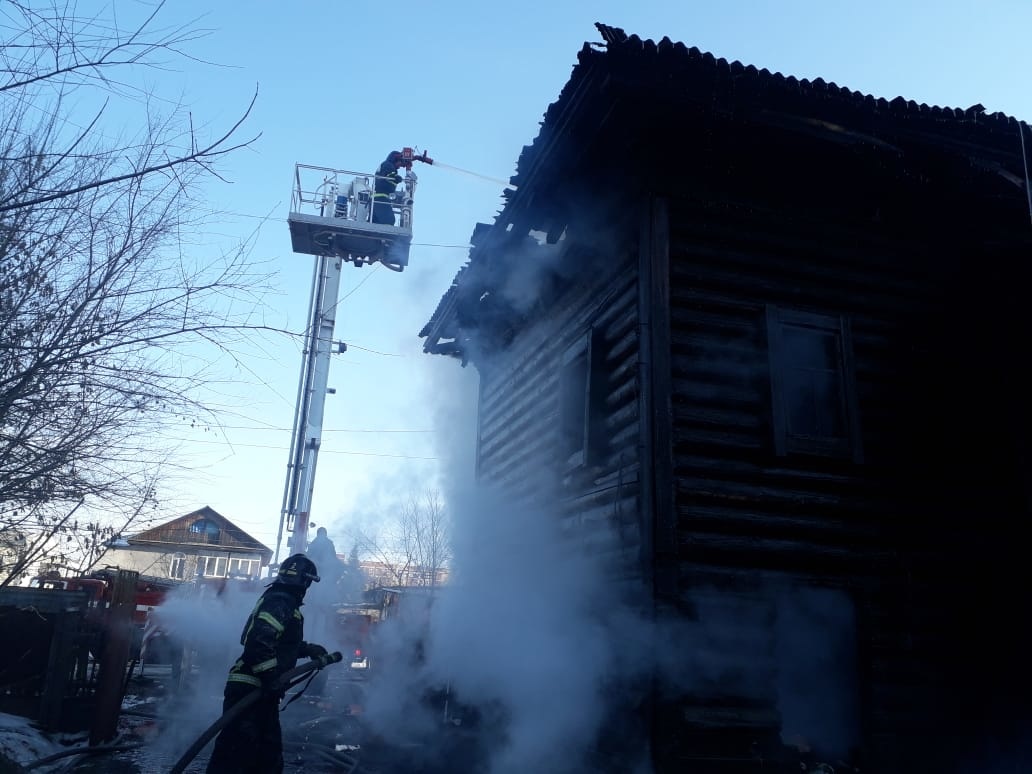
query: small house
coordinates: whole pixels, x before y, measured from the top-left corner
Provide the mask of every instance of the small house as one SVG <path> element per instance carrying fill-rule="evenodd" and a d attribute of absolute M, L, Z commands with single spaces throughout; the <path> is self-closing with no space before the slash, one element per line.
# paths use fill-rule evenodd
<path fill-rule="evenodd" d="M 146 576 L 188 581 L 197 578 L 258 578 L 271 559 L 272 551 L 211 507 L 205 506 L 198 510 L 138 533 L 112 541 L 100 564 L 115 565 L 123 569 L 135 570 Z"/>

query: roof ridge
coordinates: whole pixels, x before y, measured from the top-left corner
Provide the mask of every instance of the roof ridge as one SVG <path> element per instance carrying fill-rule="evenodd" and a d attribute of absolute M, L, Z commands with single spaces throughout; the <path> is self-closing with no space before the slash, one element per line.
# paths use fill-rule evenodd
<path fill-rule="evenodd" d="M 1017 123 L 1020 119 L 1000 111 L 989 112 L 981 104 L 965 108 L 921 102 L 899 95 L 893 98 L 864 93 L 818 76 L 812 78 L 803 78 L 736 60 L 732 61 L 684 43 L 673 41 L 666 35 L 658 43 L 651 39 L 644 39 L 635 34 L 628 34 L 624 29 L 599 22 L 594 23 L 605 43 L 605 53 L 614 54 L 617 49 L 646 58 L 664 57 L 674 54 L 684 56 L 689 60 L 700 60 L 708 66 L 728 71 L 734 76 L 770 80 L 813 94 L 823 93 L 859 104 L 871 99 L 881 107 L 887 107 L 896 113 L 939 116 L 944 115 L 964 120 L 981 118 L 1003 123 Z"/>

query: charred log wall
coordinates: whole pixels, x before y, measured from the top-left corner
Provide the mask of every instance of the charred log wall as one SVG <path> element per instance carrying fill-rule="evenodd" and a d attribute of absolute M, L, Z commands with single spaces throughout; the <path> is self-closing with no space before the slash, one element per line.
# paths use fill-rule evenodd
<path fill-rule="evenodd" d="M 636 373 L 637 364 L 636 287 L 632 253 L 588 256 L 571 245 L 561 258 L 577 268 L 548 300 L 548 310 L 534 309 L 509 346 L 477 361 L 481 376 L 477 463 L 479 480 L 507 491 L 515 500 L 540 507 L 557 508 L 564 531 L 630 589 L 642 578 L 637 500 L 638 495 Z M 590 337 L 590 405 L 591 441 L 583 459 L 571 461 L 560 449 L 563 356 L 583 338 Z"/>
<path fill-rule="evenodd" d="M 1026 512 L 1014 422 L 1020 405 L 1006 351 L 1019 343 L 1016 299 L 990 277 L 1007 268 L 1007 256 L 981 246 L 972 234 L 955 242 L 840 222 L 834 226 L 807 216 L 814 208 L 744 207 L 686 198 L 673 202 L 671 218 L 671 382 L 679 569 L 678 603 L 701 624 L 702 663 L 723 663 L 739 702 L 724 697 L 718 686 L 681 706 L 690 727 L 712 723 L 713 706 L 730 701 L 753 739 L 762 741 L 764 717 L 743 721 L 751 705 L 775 707 L 770 729 L 787 742 L 795 724 L 807 744 L 821 746 L 820 729 L 842 744 L 841 727 L 855 722 L 856 736 L 880 770 L 891 771 L 937 759 L 953 763 L 982 744 L 986 725 L 978 716 L 988 704 L 1008 725 L 1029 708 L 1028 698 L 999 702 L 1003 674 L 1028 678 L 1013 641 L 975 600 L 993 598 L 1020 607 L 1025 579 L 1005 538 Z M 786 453 L 778 449 L 770 347 L 771 307 L 848 320 L 858 424 L 857 454 Z M 992 650 L 964 619 L 1003 638 L 991 668 Z M 838 649 L 839 664 L 825 674 L 817 666 L 823 655 Z M 819 706 L 837 717 L 838 729 L 811 714 Z M 857 648 L 840 647 L 852 637 Z"/>
<path fill-rule="evenodd" d="M 564 280 L 530 312 L 501 314 L 477 334 L 484 351 L 473 357 L 481 373 L 478 474 L 526 502 L 559 501 L 567 529 L 635 582 L 655 574 L 657 602 L 694 623 L 679 646 L 692 677 L 655 716 L 658 770 L 726 771 L 759 769 L 796 730 L 802 743 L 841 748 L 855 739 L 869 752 L 864 771 L 944 771 L 1021 724 L 1029 708 L 1028 637 L 1006 622 L 1026 608 L 1027 574 L 1017 531 L 1029 511 L 1027 324 L 1018 276 L 1029 256 L 1025 197 L 977 157 L 982 136 L 951 112 L 949 120 L 869 100 L 841 106 L 821 89 L 770 96 L 771 80 L 720 65 L 715 72 L 675 67 L 677 53 L 661 46 L 654 63 L 616 60 L 612 77 L 584 77 L 549 122 L 521 185 L 527 212 L 509 213 L 554 236 L 606 189 L 632 209 L 651 196 L 669 201 L 667 296 L 659 299 L 638 255 L 660 244 L 625 244 L 633 229 L 587 251 L 566 250 Z M 782 313 L 838 321 L 849 354 L 850 430 L 842 447 L 786 445 L 772 378 L 771 325 Z M 592 327 L 602 356 L 605 440 L 590 464 L 573 465 L 560 453 L 564 358 Z M 659 401 L 669 400 L 669 470 L 647 462 L 646 411 L 665 412 Z M 667 372 L 642 368 L 644 311 L 667 324 Z M 592 201 L 573 189 L 593 160 L 604 158 L 606 178 L 589 188 Z M 586 242 L 587 231 L 567 227 L 567 240 Z M 479 288 L 468 298 L 487 307 Z"/>

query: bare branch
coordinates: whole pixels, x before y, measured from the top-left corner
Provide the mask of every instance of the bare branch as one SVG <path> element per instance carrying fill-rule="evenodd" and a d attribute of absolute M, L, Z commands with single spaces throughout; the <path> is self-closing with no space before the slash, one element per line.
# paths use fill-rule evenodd
<path fill-rule="evenodd" d="M 198 229 L 197 183 L 218 174 L 216 161 L 254 141 L 234 139 L 255 105 L 257 89 L 241 118 L 211 142 L 199 143 L 192 115 L 177 107 L 171 114 L 150 110 L 150 98 L 139 133 L 128 140 L 106 138 L 102 132 L 103 105 L 84 127 L 72 121 L 72 104 L 81 109 L 80 89 L 98 90 L 104 98 L 125 93 L 118 68 L 162 65 L 154 57 L 162 52 L 174 55 L 198 33 L 188 26 L 162 31 L 154 27 L 161 2 L 127 32 L 116 20 L 77 15 L 75 4 L 42 6 L 9 0 L 0 23 L 0 315 L 0 585 L 16 582 L 43 559 L 78 572 L 93 566 L 107 540 L 137 524 L 158 501 L 158 483 L 168 471 L 182 468 L 168 431 L 185 420 L 218 422 L 220 407 L 213 389 L 228 383 L 215 369 L 219 362 L 243 363 L 267 286 L 249 258 L 247 239 L 212 258 L 190 250 L 184 235 Z"/>
<path fill-rule="evenodd" d="M 258 91 L 257 87 L 245 112 L 229 130 L 216 140 L 200 150 L 169 159 L 163 163 L 151 165 L 122 174 L 90 181 L 69 189 L 31 198 L 17 200 L 12 203 L 0 204 L 0 213 L 28 207 L 33 207 L 65 198 L 90 190 L 137 179 L 187 164 L 206 164 L 216 158 L 251 145 L 261 137 L 260 133 L 243 142 L 228 146 L 223 145 L 230 139 L 249 116 L 257 99 Z M 7 197 L 7 201 L 17 197 L 17 193 Z"/>
<path fill-rule="evenodd" d="M 350 529 L 349 536 L 363 555 L 380 564 L 389 575 L 394 585 L 407 586 L 436 586 L 445 576 L 452 557 L 450 524 L 440 493 L 434 489 L 428 489 L 420 495 L 414 495 L 394 506 L 395 512 L 380 514 L 378 532 L 371 533 L 359 528 Z"/>
<path fill-rule="evenodd" d="M 160 51 L 179 52 L 178 47 L 207 33 L 185 25 L 157 37 L 149 37 L 155 20 L 165 4 L 164 0 L 122 41 L 118 30 L 99 29 L 96 19 L 80 19 L 66 9 L 53 9 L 53 16 L 46 16 L 23 3 L 9 0 L 8 4 L 21 12 L 26 21 L 27 43 L 19 43 L 16 38 L 0 46 L 5 66 L 0 71 L 9 73 L 9 81 L 0 84 L 0 92 L 22 89 L 44 82 L 82 73 L 106 82 L 105 70 L 139 64 L 151 64 L 149 57 Z M 15 65 L 7 55 L 11 50 L 24 50 L 24 55 Z M 49 67 L 41 66 L 41 53 L 50 53 L 55 63 Z M 85 44 L 94 35 L 98 35 L 98 43 L 93 48 Z"/>

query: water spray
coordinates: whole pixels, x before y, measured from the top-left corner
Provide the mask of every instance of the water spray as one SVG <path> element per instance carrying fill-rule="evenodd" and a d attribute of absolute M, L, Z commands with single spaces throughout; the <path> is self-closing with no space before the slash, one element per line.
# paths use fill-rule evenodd
<path fill-rule="evenodd" d="M 399 167 L 411 169 L 413 161 L 419 161 L 427 164 L 461 173 L 466 175 L 502 185 L 507 188 L 517 190 L 516 186 L 507 181 L 440 162 L 428 156 L 425 150 L 420 153 L 412 147 L 405 147 L 400 151 L 401 157 L 398 163 Z"/>
<path fill-rule="evenodd" d="M 432 165 L 447 169 L 473 177 L 503 185 L 504 187 L 516 190 L 517 186 L 510 183 L 504 180 L 481 174 L 443 163 L 434 161 Z"/>

